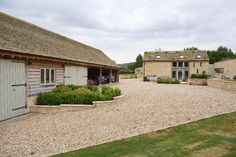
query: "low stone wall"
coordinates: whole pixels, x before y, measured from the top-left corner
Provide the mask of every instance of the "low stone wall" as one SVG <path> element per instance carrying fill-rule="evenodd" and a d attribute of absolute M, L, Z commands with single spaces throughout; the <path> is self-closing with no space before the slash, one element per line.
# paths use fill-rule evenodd
<path fill-rule="evenodd" d="M 60 112 L 77 111 L 81 111 L 86 110 L 92 108 L 96 107 L 94 106 L 96 105 L 84 105 L 68 104 L 63 104 L 61 105 L 56 106 L 40 105 L 33 105 L 29 106 L 29 108 L 30 112 L 37 113 L 56 113 Z"/>
<path fill-rule="evenodd" d="M 208 79 L 207 83 L 209 87 L 217 88 L 229 91 L 236 92 L 236 81 L 219 80 L 214 79 Z"/>
<path fill-rule="evenodd" d="M 109 101 L 94 101 L 93 104 L 69 104 L 53 105 L 54 106 L 46 105 L 29 105 L 28 107 L 30 112 L 37 113 L 53 113 L 66 112 L 77 111 L 81 111 L 94 108 L 97 107 L 105 106 L 113 103 L 123 97 L 123 95 L 115 97 L 114 96 L 113 100 Z"/>
<path fill-rule="evenodd" d="M 193 79 L 189 79 L 189 84 L 192 85 L 201 85 L 206 86 L 207 84 L 207 79 L 199 79 L 195 78 Z"/>

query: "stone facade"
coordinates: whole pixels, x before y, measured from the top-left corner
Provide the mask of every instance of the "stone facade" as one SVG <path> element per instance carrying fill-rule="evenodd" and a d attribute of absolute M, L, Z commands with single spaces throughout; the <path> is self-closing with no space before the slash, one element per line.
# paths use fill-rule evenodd
<path fill-rule="evenodd" d="M 209 62 L 207 61 L 192 61 L 190 62 L 189 63 L 189 67 L 190 75 L 188 76 L 191 76 L 193 74 L 208 74 L 209 64 Z"/>
<path fill-rule="evenodd" d="M 149 75 L 150 76 L 156 75 L 156 77 L 160 77 L 164 79 L 170 79 L 170 78 L 179 80 L 180 81 L 187 82 L 189 77 L 190 78 L 192 74 L 208 74 L 209 68 L 209 58 L 207 52 L 208 51 L 194 50 L 192 51 L 153 51 L 145 52 L 143 61 L 144 61 L 143 65 L 144 71 L 144 80 L 148 79 Z"/>
<path fill-rule="evenodd" d="M 215 71 L 214 73 L 214 77 L 219 78 L 226 78 L 232 80 L 234 80 L 235 79 L 236 81 L 236 59 L 231 59 L 233 60 L 227 60 L 214 63 L 214 67 Z"/>
<path fill-rule="evenodd" d="M 156 75 L 157 77 L 172 78 L 172 70 L 176 68 L 173 68 L 172 65 L 172 61 L 166 62 L 161 62 L 155 61 L 157 62 L 151 61 L 153 62 L 145 62 L 144 65 L 144 76 Z M 204 74 L 202 73 L 208 74 L 208 65 L 209 65 L 208 61 L 192 61 L 187 63 L 189 63 L 189 65 L 190 66 L 181 68 L 182 70 L 186 69 L 189 71 L 188 76 L 189 77 L 191 77 L 192 74 Z M 187 62 L 186 60 L 185 62 Z"/>
<path fill-rule="evenodd" d="M 172 62 L 156 62 L 152 61 L 154 62 L 144 62 L 144 76 L 156 75 L 158 77 L 169 77 L 170 79 L 171 75 Z"/>

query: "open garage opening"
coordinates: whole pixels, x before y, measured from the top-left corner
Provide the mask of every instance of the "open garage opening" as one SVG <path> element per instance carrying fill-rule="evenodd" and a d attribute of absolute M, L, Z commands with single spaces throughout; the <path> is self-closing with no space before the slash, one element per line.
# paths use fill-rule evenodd
<path fill-rule="evenodd" d="M 106 84 L 114 82 L 117 82 L 118 80 L 117 74 L 117 70 L 102 68 L 91 67 L 89 68 L 88 69 L 88 84 L 93 84 L 97 85 L 102 84 Z"/>

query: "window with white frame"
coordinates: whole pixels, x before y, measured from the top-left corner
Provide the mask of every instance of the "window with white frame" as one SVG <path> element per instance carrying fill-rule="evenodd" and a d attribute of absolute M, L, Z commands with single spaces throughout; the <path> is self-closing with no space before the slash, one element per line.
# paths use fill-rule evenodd
<path fill-rule="evenodd" d="M 55 69 L 49 68 L 42 68 L 40 71 L 40 81 L 41 79 L 40 83 L 43 84 L 54 84 L 55 82 Z"/>

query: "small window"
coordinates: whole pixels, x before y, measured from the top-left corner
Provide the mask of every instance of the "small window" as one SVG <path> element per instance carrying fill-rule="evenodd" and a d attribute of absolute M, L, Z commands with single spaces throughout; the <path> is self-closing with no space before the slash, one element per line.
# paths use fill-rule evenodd
<path fill-rule="evenodd" d="M 41 73 L 40 71 L 41 75 L 40 73 L 41 79 L 41 84 L 42 84 L 46 83 L 44 81 L 44 69 L 41 69 Z"/>
<path fill-rule="evenodd" d="M 216 68 L 214 69 L 216 73 L 224 73 L 224 68 Z"/>
<path fill-rule="evenodd" d="M 176 71 L 172 71 L 172 78 L 175 79 L 176 79 Z"/>
<path fill-rule="evenodd" d="M 51 83 L 55 83 L 55 70 L 53 69 L 51 69 Z"/>
<path fill-rule="evenodd" d="M 189 63 L 188 62 L 184 62 L 184 67 L 189 67 Z"/>
<path fill-rule="evenodd" d="M 195 67 L 195 62 L 193 62 L 193 67 Z"/>
<path fill-rule="evenodd" d="M 199 73 L 199 69 L 197 69 L 197 75 Z"/>
<path fill-rule="evenodd" d="M 200 66 L 202 67 L 202 62 L 200 62 Z"/>
<path fill-rule="evenodd" d="M 178 67 L 183 67 L 183 62 L 178 62 Z"/>
<path fill-rule="evenodd" d="M 177 67 L 177 62 L 172 62 L 172 66 L 175 67 Z"/>
<path fill-rule="evenodd" d="M 55 82 L 55 69 L 44 68 L 40 70 L 40 74 L 41 84 L 54 84 Z"/>
<path fill-rule="evenodd" d="M 49 71 L 51 70 L 47 69 L 46 70 L 46 83 L 49 83 L 50 81 L 49 77 L 50 79 L 50 72 Z"/>

